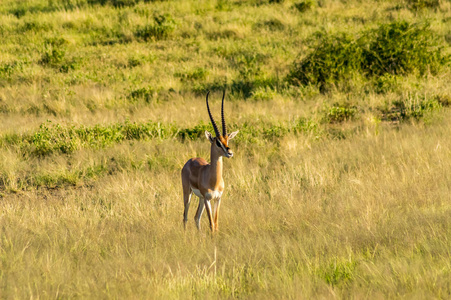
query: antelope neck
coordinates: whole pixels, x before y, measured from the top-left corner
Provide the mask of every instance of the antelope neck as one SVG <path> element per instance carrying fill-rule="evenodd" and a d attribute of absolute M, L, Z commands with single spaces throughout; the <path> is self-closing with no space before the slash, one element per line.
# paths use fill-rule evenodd
<path fill-rule="evenodd" d="M 210 175 L 210 182 L 215 188 L 219 184 L 221 177 L 222 179 L 222 174 L 223 164 L 222 157 L 218 152 L 218 151 L 214 149 L 215 145 L 213 144 L 212 143 L 211 152 L 211 156 L 210 171 L 209 169 Z"/>

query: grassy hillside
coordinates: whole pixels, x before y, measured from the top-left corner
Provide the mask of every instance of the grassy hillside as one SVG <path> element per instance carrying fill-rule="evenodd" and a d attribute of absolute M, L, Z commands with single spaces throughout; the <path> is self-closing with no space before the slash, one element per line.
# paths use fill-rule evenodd
<path fill-rule="evenodd" d="M 451 2 L 434 0 L 364 1 L 258 0 L 238 1 L 40 0 L 5 0 L 0 3 L 0 232 L 0 298 L 8 298 L 356 298 L 450 298 L 451 203 L 451 109 Z M 182 217 L 183 207 L 180 170 L 189 157 L 209 157 L 209 144 L 202 133 L 211 128 L 205 106 L 205 91 L 212 91 L 212 111 L 218 119 L 222 89 L 227 89 L 226 117 L 230 130 L 241 130 L 231 146 L 236 156 L 224 161 L 225 192 L 221 208 L 220 232 L 211 238 L 205 215 L 200 233 L 195 228 L 193 219 L 197 198 L 192 205 L 187 230 L 183 232 Z"/>

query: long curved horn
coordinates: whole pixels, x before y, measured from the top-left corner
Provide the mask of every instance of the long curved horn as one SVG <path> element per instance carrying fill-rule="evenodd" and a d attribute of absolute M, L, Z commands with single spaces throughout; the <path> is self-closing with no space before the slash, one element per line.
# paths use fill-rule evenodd
<path fill-rule="evenodd" d="M 216 137 L 219 137 L 220 135 L 219 131 L 212 115 L 210 111 L 208 100 L 208 97 L 210 92 L 208 91 L 206 98 L 206 101 L 208 113 L 216 135 Z"/>
<path fill-rule="evenodd" d="M 222 122 L 223 136 L 225 137 L 227 136 L 227 132 L 226 123 L 224 117 L 224 103 L 225 93 L 225 89 L 223 92 L 222 102 L 221 111 Z"/>

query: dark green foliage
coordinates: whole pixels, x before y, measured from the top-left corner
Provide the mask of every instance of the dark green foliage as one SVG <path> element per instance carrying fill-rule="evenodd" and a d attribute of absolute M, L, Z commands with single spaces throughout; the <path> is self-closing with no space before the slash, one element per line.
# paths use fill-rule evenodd
<path fill-rule="evenodd" d="M 302 13 L 308 11 L 306 10 L 310 10 L 314 5 L 316 3 L 312 0 L 306 0 L 298 3 L 295 3 L 294 6 L 298 11 Z"/>
<path fill-rule="evenodd" d="M 88 4 L 93 5 L 97 4 L 98 5 L 103 5 L 101 6 L 110 5 L 116 7 L 133 6 L 142 1 L 138 0 L 87 0 Z"/>
<path fill-rule="evenodd" d="M 419 120 L 425 116 L 425 114 L 433 112 L 439 110 L 445 106 L 449 106 L 449 97 L 443 96 L 434 96 L 430 98 L 420 97 L 410 97 L 406 99 L 404 98 L 394 102 L 388 103 L 383 107 L 379 109 L 381 113 L 381 119 L 384 121 L 390 121 L 394 122 L 403 121 L 411 119 Z"/>
<path fill-rule="evenodd" d="M 295 121 L 293 125 L 293 132 L 298 133 L 303 133 L 312 134 L 316 139 L 320 138 L 322 134 L 322 130 L 318 123 L 310 119 L 303 117 L 302 117 Z"/>
<path fill-rule="evenodd" d="M 136 37 L 145 41 L 154 40 L 159 40 L 163 39 L 168 38 L 170 34 L 174 31 L 176 27 L 176 23 L 172 16 L 168 14 L 158 14 L 153 16 L 153 24 L 149 24 L 143 27 L 139 27 L 135 32 Z"/>
<path fill-rule="evenodd" d="M 45 66 L 50 67 L 57 69 L 61 72 L 66 73 L 71 70 L 73 70 L 77 68 L 80 59 L 73 58 L 70 60 L 66 58 L 66 51 L 67 41 L 61 38 L 54 38 L 46 41 L 44 47 L 45 49 L 39 61 L 40 64 Z"/>
<path fill-rule="evenodd" d="M 336 36 L 324 36 L 316 49 L 304 58 L 294 63 L 287 79 L 290 84 L 299 85 L 310 85 L 308 84 L 318 85 L 322 88 L 329 84 L 333 84 L 340 80 L 351 77 L 353 73 L 361 69 L 364 59 L 362 49 L 355 38 L 344 33 Z"/>
<path fill-rule="evenodd" d="M 231 93 L 242 98 L 249 98 L 256 89 L 270 87 L 268 88 L 276 89 L 279 84 L 278 78 L 273 76 L 269 76 L 262 71 L 262 66 L 268 57 L 260 53 L 253 53 L 244 51 L 238 53 L 233 57 L 231 59 L 233 63 L 240 73 L 232 82 L 230 86 Z"/>
<path fill-rule="evenodd" d="M 409 24 L 407 21 L 402 21 L 381 25 L 378 29 L 366 33 L 365 43 L 361 46 L 364 50 L 364 62 L 362 66 L 363 71 L 370 75 L 380 76 L 387 73 L 399 75 L 403 75 L 415 72 L 422 74 L 428 71 L 434 74 L 440 70 L 441 66 L 445 64 L 449 58 L 444 56 L 443 49 L 439 44 L 433 33 L 428 29 L 428 25 Z"/>
<path fill-rule="evenodd" d="M 278 124 L 277 125 L 273 125 L 267 128 L 264 128 L 263 131 L 263 137 L 266 139 L 270 139 L 279 138 L 286 135 L 290 130 L 290 127 Z"/>
<path fill-rule="evenodd" d="M 139 100 L 143 100 L 148 103 L 150 103 L 154 96 L 154 91 L 152 87 L 144 87 L 142 88 L 141 88 L 131 91 L 128 97 L 130 99 L 135 101 Z"/>
<path fill-rule="evenodd" d="M 43 65 L 51 66 L 53 67 L 59 65 L 63 60 L 65 56 L 66 51 L 64 49 L 51 47 L 51 48 L 46 49 L 46 50 L 43 54 L 40 61 L 39 62 Z"/>
<path fill-rule="evenodd" d="M 269 20 L 256 23 L 253 27 L 256 28 L 254 29 L 261 28 L 268 29 L 272 31 L 278 31 L 283 30 L 285 29 L 285 25 L 278 19 L 274 18 Z"/>
<path fill-rule="evenodd" d="M 41 156 L 55 152 L 68 153 L 74 152 L 78 147 L 77 140 L 73 139 L 74 132 L 73 128 L 65 128 L 58 124 L 54 126 L 49 126 L 50 123 L 45 123 L 40 125 L 39 131 L 32 136 L 31 143 L 34 147 L 33 153 L 39 156 Z"/>
<path fill-rule="evenodd" d="M 189 139 L 190 140 L 201 138 L 203 136 L 204 136 L 206 130 L 213 132 L 213 128 L 212 125 L 201 122 L 200 124 L 196 125 L 192 128 L 188 128 L 182 129 L 178 131 L 177 136 L 183 140 Z"/>
<path fill-rule="evenodd" d="M 275 89 L 279 84 L 278 78 L 274 77 L 267 77 L 263 75 L 260 75 L 253 78 L 238 78 L 232 81 L 230 88 L 232 94 L 246 99 L 252 96 L 254 91 L 260 88 L 267 88 Z"/>
<path fill-rule="evenodd" d="M 438 103 L 444 107 L 447 107 L 451 105 L 451 96 L 449 95 L 436 95 L 432 98 L 438 101 Z"/>
<path fill-rule="evenodd" d="M 440 6 L 440 0 L 407 0 L 409 8 L 413 10 L 430 9 L 438 9 Z"/>
<path fill-rule="evenodd" d="M 128 58 L 128 67 L 132 68 L 148 63 L 155 61 L 155 60 L 157 58 L 152 55 L 146 55 L 148 56 L 142 55 L 134 55 Z"/>
<path fill-rule="evenodd" d="M 16 62 L 5 63 L 0 65 L 0 78 L 5 77 L 10 77 L 17 71 L 18 71 L 22 70 L 23 66 L 25 63 L 21 61 L 14 61 Z"/>
<path fill-rule="evenodd" d="M 83 147 L 97 148 L 101 148 L 126 140 L 142 140 L 154 138 L 167 138 L 175 135 L 176 129 L 172 126 L 164 126 L 159 123 L 149 122 L 140 124 L 127 122 L 114 124 L 107 126 L 102 126 L 98 125 L 91 127 L 62 126 L 59 124 L 53 124 L 49 121 L 40 126 L 39 130 L 29 138 L 25 138 L 23 146 L 26 148 L 31 147 L 31 152 L 36 155 L 42 156 L 54 153 L 71 153 Z"/>
<path fill-rule="evenodd" d="M 181 80 L 182 81 L 187 82 L 191 82 L 199 80 L 205 80 L 208 74 L 208 70 L 199 67 L 190 71 L 184 72 L 177 72 L 173 75 L 180 78 Z"/>
<path fill-rule="evenodd" d="M 17 31 L 20 33 L 24 33 L 28 31 L 34 32 L 45 31 L 49 31 L 53 29 L 53 24 L 49 22 L 42 20 L 36 20 L 32 21 L 27 21 L 23 23 L 23 25 L 17 27 Z"/>
<path fill-rule="evenodd" d="M 386 93 L 393 90 L 398 84 L 398 78 L 400 77 L 392 74 L 385 74 L 383 75 L 375 78 L 374 87 L 376 92 L 379 93 Z"/>
<path fill-rule="evenodd" d="M 315 50 L 300 60 L 294 62 L 287 79 L 290 84 L 299 85 L 317 85 L 324 90 L 329 85 L 334 85 L 343 80 L 350 79 L 357 74 L 368 76 L 378 77 L 385 74 L 402 75 L 413 73 L 423 74 L 429 72 L 436 74 L 443 65 L 448 65 L 450 57 L 444 54 L 443 48 L 433 32 L 429 30 L 427 25 L 410 24 L 404 21 L 381 25 L 376 29 L 363 32 L 360 37 L 356 38 L 343 33 L 338 35 L 332 36 L 327 35 L 323 37 Z"/>
<path fill-rule="evenodd" d="M 204 96 L 208 91 L 214 92 L 221 91 L 227 89 L 227 84 L 226 80 L 223 80 L 217 79 L 212 82 L 202 83 L 194 83 L 193 87 L 191 88 L 196 94 Z"/>

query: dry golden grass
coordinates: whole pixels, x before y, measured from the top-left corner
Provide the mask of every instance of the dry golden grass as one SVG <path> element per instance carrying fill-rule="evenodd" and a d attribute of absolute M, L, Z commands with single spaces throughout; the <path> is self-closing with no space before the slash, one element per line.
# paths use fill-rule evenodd
<path fill-rule="evenodd" d="M 0 298 L 173 299 L 224 298 L 287 299 L 320 298 L 400 298 L 451 298 L 451 156 L 450 67 L 448 58 L 437 73 L 373 76 L 356 73 L 321 90 L 317 85 L 291 86 L 286 79 L 296 59 L 307 57 L 322 38 L 344 32 L 356 38 L 369 30 L 398 21 L 430 25 L 428 33 L 439 41 L 445 55 L 450 55 L 451 4 L 447 1 L 429 1 L 433 8 L 413 9 L 425 1 L 409 0 L 385 1 L 313 1 L 309 10 L 301 13 L 295 6 L 305 1 L 234 0 L 172 1 L 123 1 L 134 5 L 114 7 L 120 0 L 98 0 L 45 0 L 27 1 L 5 0 L 0 3 L 0 260 Z M 195 129 L 208 121 L 204 91 L 212 89 L 211 106 L 218 119 L 222 88 L 227 87 L 226 118 L 231 130 L 242 130 L 232 144 L 234 159 L 224 159 L 225 190 L 219 221 L 220 232 L 212 237 L 204 215 L 201 232 L 196 230 L 193 220 L 198 198 L 193 199 L 186 232 L 182 223 L 183 206 L 180 170 L 190 157 L 209 157 L 209 144 L 203 136 L 183 139 L 178 135 L 110 140 L 105 132 L 117 130 L 117 124 L 141 125 L 151 121 L 179 131 Z M 94 128 L 105 143 L 82 144 L 80 136 L 59 134 L 55 128 Z M 77 144 L 69 151 L 48 147 L 49 151 L 35 152 L 38 144 L 61 142 L 69 147 L 73 137 Z M 159 27 L 166 36 L 159 37 L 149 30 L 162 15 L 168 23 Z M 38 126 L 49 126 L 50 138 Z"/>
<path fill-rule="evenodd" d="M 111 149 L 75 154 L 73 160 L 85 165 L 102 160 L 122 160 L 112 174 L 84 184 L 62 189 L 41 188 L 4 194 L 1 203 L 1 296 L 5 298 L 64 298 L 68 297 L 99 298 L 148 298 L 251 297 L 259 298 L 356 297 L 384 298 L 389 297 L 446 298 L 450 291 L 450 198 L 451 178 L 450 141 L 451 115 L 447 112 L 442 115 L 442 121 L 434 126 L 404 125 L 397 129 L 383 126 L 377 136 L 371 131 L 361 133 L 349 139 L 309 143 L 304 136 L 289 136 L 280 143 L 271 143 L 267 146 L 243 146 L 236 149 L 236 158 L 225 161 L 226 189 L 221 213 L 219 234 L 210 237 L 205 217 L 201 233 L 195 230 L 192 208 L 188 229 L 183 231 L 181 186 L 179 172 L 185 160 L 196 154 L 207 156 L 208 142 L 203 140 L 183 144 L 175 141 L 143 142 L 116 146 Z M 41 167 L 56 171 L 62 162 L 56 156 Z M 145 160 L 157 153 L 160 159 L 135 166 L 125 162 Z M 2 153 L 5 161 L 14 162 Z"/>

